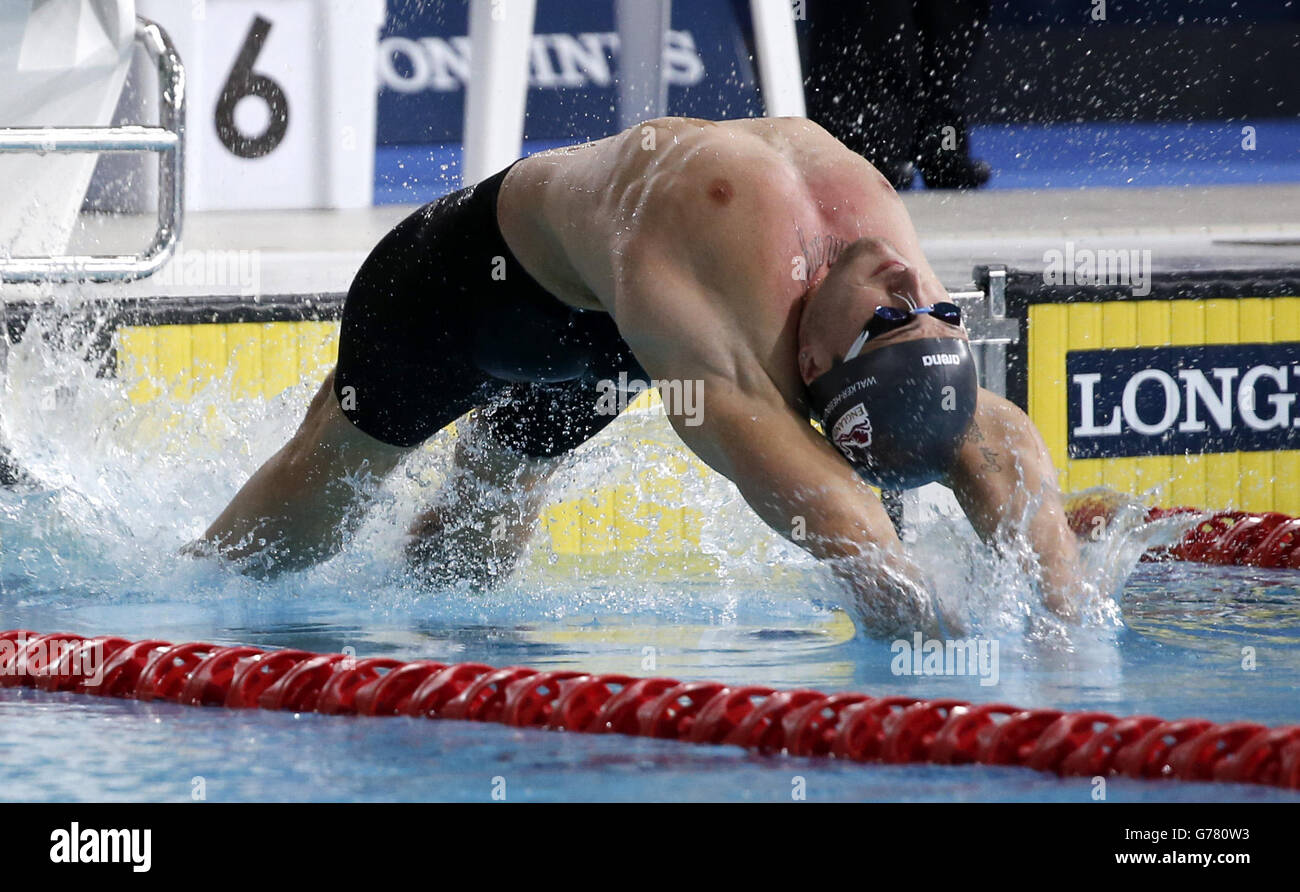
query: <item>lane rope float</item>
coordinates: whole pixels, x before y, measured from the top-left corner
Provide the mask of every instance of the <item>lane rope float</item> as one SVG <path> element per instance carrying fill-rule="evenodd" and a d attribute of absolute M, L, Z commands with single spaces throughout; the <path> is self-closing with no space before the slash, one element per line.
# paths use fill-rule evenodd
<path fill-rule="evenodd" d="M 1218 565 L 1230 565 L 1285 569 L 1300 569 L 1300 518 L 1276 512 L 1220 511 L 1205 517 L 1183 534 L 1179 541 L 1167 547 L 1151 549 L 1142 558 L 1148 561 L 1176 560 Z M 1066 507 L 1069 524 L 1077 535 L 1087 537 L 1112 521 L 1118 504 L 1112 494 L 1081 493 L 1067 500 Z M 1193 507 L 1154 508 L 1146 509 L 1145 522 L 1183 515 L 1199 515 L 1207 513 Z"/>
<path fill-rule="evenodd" d="M 1180 541 L 1166 550 L 1151 552 L 1149 560 L 1165 558 L 1219 565 L 1253 566 L 1267 568 L 1300 569 L 1300 519 L 1276 512 L 1257 513 L 1233 511 L 1216 513 L 1203 520 L 1185 534 Z M 1148 511 L 1147 520 L 1182 514 L 1201 513 L 1192 508 L 1154 509 Z"/>
<path fill-rule="evenodd" d="M 0 685 L 198 706 L 217 706 L 364 716 L 401 716 L 478 721 L 583 733 L 615 733 L 705 744 L 727 744 L 772 754 L 844 759 L 858 762 L 1011 765 L 1069 776 L 1115 776 L 1251 783 L 1300 790 L 1300 725 L 1270 728 L 1253 722 L 1214 723 L 1203 719 L 1168 721 L 1152 716 L 1117 717 L 1103 712 L 1021 708 L 1006 704 L 818 692 L 614 674 L 592 675 L 570 670 L 541 672 L 527 667 L 372 658 L 192 642 L 185 643 L 12 630 L 0 633 Z"/>

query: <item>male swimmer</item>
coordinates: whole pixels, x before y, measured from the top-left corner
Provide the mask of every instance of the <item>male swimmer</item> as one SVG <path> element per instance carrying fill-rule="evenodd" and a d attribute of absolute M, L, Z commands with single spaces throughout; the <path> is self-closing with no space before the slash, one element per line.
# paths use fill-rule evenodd
<path fill-rule="evenodd" d="M 941 481 L 952 488 L 977 532 L 987 540 L 1009 533 L 1023 536 L 1035 553 L 1044 604 L 1061 616 L 1073 616 L 1085 587 L 1046 445 L 1023 411 L 977 385 L 966 331 L 924 256 L 904 205 L 878 170 L 805 119 L 696 120 L 664 117 L 596 142 L 533 155 L 482 182 L 420 208 L 380 241 L 353 281 L 343 310 L 338 359 L 292 439 L 257 471 L 193 548 L 239 560 L 261 555 L 260 572 L 301 568 L 335 553 L 361 518 L 366 476 L 382 477 L 427 438 L 465 414 L 450 476 L 428 510 L 414 522 L 408 556 L 430 579 L 499 577 L 510 571 L 535 522 L 543 485 L 566 454 L 612 422 L 600 383 L 630 379 L 695 382 L 704 403 L 690 418 L 668 406 L 670 422 L 687 447 L 732 482 L 764 522 L 830 565 L 850 590 L 860 627 L 874 636 L 938 630 L 939 608 L 921 570 L 909 559 L 871 483 L 896 488 Z"/>

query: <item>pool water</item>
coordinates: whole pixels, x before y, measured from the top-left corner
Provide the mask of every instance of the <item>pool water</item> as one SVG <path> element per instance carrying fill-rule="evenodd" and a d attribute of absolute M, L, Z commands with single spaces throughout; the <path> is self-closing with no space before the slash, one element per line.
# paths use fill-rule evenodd
<path fill-rule="evenodd" d="M 751 607 L 727 606 L 733 593 L 641 589 L 635 596 L 594 590 L 574 599 L 588 607 L 612 601 L 608 616 L 526 607 L 510 622 L 496 615 L 505 597 L 481 609 L 434 596 L 401 609 L 377 608 L 355 600 L 284 597 L 276 592 L 210 601 L 99 602 L 86 592 L 42 591 L 38 581 L 6 578 L 2 626 L 282 646 L 329 652 L 352 646 L 360 654 L 644 673 L 643 646 L 657 647 L 656 674 L 876 693 L 1008 700 L 1017 704 L 1281 723 L 1295 721 L 1295 680 L 1300 669 L 1300 579 L 1293 575 L 1166 565 L 1142 565 L 1125 588 L 1125 627 L 1110 640 L 1063 652 L 1024 653 L 1003 661 L 1000 685 L 982 688 L 973 679 L 894 677 L 889 644 L 858 639 L 833 643 L 825 613 L 806 598 L 759 596 Z M 12 800 L 188 800 L 196 778 L 202 778 L 208 800 L 488 800 L 502 777 L 508 800 L 789 800 L 795 777 L 803 777 L 810 800 L 1088 800 L 1090 783 L 1011 768 L 864 765 L 751 754 L 733 747 L 701 747 L 648 739 L 554 733 L 467 722 L 337 717 L 197 708 L 0 688 L 0 798 Z M 1111 800 L 1294 800 L 1297 795 L 1267 787 L 1110 780 Z M 656 609 L 728 624 L 711 637 L 699 626 L 655 620 Z M 1258 669 L 1241 670 L 1241 647 L 1258 647 Z"/>
<path fill-rule="evenodd" d="M 308 392 L 298 387 L 270 401 L 197 400 L 186 412 L 219 423 L 169 427 L 124 410 L 117 384 L 80 369 L 19 354 L 10 361 L 31 378 L 59 381 L 56 404 L 39 402 L 40 385 L 6 394 L 4 434 L 35 483 L 0 491 L 0 628 L 280 647 L 375 656 L 606 672 L 1012 703 L 1020 705 L 1284 724 L 1300 722 L 1300 573 L 1136 562 L 1152 530 L 1113 530 L 1110 539 L 1087 547 L 1091 570 L 1119 599 L 1119 613 L 1100 610 L 1079 629 L 1045 628 L 1013 559 L 995 557 L 958 524 L 939 520 L 922 530 L 914 549 L 944 598 L 959 606 L 976 634 L 1000 643 L 997 685 L 981 685 L 977 677 L 896 675 L 892 644 L 856 636 L 826 571 L 764 531 L 726 482 L 711 480 L 684 494 L 710 517 L 709 569 L 673 577 L 600 566 L 557 569 L 538 548 L 519 573 L 494 592 L 424 590 L 406 574 L 400 558 L 403 532 L 447 457 L 442 441 L 382 486 L 370 518 L 344 553 L 317 568 L 263 582 L 178 554 L 295 426 Z M 658 740 L 557 733 L 466 722 L 338 717 L 188 707 L 0 688 L 0 800 L 190 800 L 199 789 L 208 801 L 409 800 L 537 800 L 789 800 L 801 783 L 809 800 L 1092 800 L 1092 781 L 1011 768 L 870 765 L 753 754 L 734 747 L 703 747 Z M 1110 780 L 1108 800 L 1297 800 L 1297 794 L 1263 787 Z M 573 461 L 554 485 L 576 491 L 642 455 L 619 440 L 623 419 Z"/>

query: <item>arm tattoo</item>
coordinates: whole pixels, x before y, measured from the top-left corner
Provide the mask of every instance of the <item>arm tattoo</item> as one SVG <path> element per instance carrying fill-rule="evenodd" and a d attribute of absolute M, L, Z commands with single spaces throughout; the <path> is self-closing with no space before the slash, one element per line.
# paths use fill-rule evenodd
<path fill-rule="evenodd" d="M 1003 469 L 1000 461 L 1001 455 L 997 450 L 985 445 L 979 445 L 979 450 L 984 460 L 978 470 L 989 472 L 999 472 Z M 962 436 L 961 442 L 963 446 L 969 443 L 984 444 L 986 439 L 977 422 L 973 420 Z"/>
<path fill-rule="evenodd" d="M 1000 472 L 1002 469 L 999 459 L 999 453 L 987 447 L 981 446 L 980 451 L 984 459 L 984 461 L 979 470 L 985 471 Z"/>
<path fill-rule="evenodd" d="M 962 435 L 960 441 L 962 445 L 972 442 L 984 442 L 985 438 L 976 420 L 972 420 L 966 431 Z"/>

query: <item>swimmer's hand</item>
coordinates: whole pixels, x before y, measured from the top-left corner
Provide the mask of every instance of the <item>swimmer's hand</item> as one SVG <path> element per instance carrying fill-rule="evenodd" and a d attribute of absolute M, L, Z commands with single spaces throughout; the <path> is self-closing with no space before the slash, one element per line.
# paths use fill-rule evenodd
<path fill-rule="evenodd" d="M 917 566 L 901 552 L 870 549 L 860 554 L 830 561 L 833 571 L 849 589 L 851 611 L 858 626 L 869 637 L 885 640 L 911 637 L 919 631 L 925 638 L 959 637 L 965 634 L 966 623 L 956 614 L 946 610 Z"/>
<path fill-rule="evenodd" d="M 694 424 L 687 424 L 679 414 L 668 415 L 679 436 L 702 460 L 734 482 L 744 498 L 768 526 L 831 567 L 848 590 L 847 606 L 864 634 L 882 638 L 908 637 L 919 631 L 931 636 L 941 630 L 940 613 L 935 597 L 918 569 L 907 558 L 893 525 L 880 500 L 837 451 L 784 397 L 760 369 L 732 380 L 716 378 L 712 369 L 687 368 L 647 369 L 656 376 L 689 378 L 699 375 L 708 396 L 707 409 Z"/>
<path fill-rule="evenodd" d="M 218 553 L 215 543 L 199 538 L 182 545 L 178 552 L 181 556 L 193 558 L 204 558 L 215 557 Z"/>
<path fill-rule="evenodd" d="M 244 575 L 258 579 L 270 579 L 282 572 L 284 568 L 276 565 L 283 552 L 264 540 L 257 541 L 258 550 L 250 552 L 245 551 L 248 543 L 243 541 L 231 547 L 223 543 L 200 537 L 178 548 L 178 555 L 189 558 L 220 560 L 224 565 Z"/>

